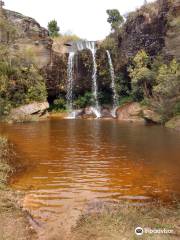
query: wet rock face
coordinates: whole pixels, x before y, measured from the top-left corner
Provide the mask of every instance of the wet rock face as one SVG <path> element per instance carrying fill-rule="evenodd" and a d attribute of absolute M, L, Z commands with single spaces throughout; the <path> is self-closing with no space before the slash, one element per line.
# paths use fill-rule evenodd
<path fill-rule="evenodd" d="M 47 65 L 43 70 L 43 74 L 44 74 L 46 80 L 46 84 L 48 92 L 48 100 L 51 104 L 53 101 L 53 100 L 61 96 L 62 94 L 63 96 L 66 94 L 66 90 L 67 72 L 67 60 L 68 56 L 66 54 L 62 55 L 57 54 L 59 53 L 53 52 L 52 53 L 51 60 L 51 64 Z"/>

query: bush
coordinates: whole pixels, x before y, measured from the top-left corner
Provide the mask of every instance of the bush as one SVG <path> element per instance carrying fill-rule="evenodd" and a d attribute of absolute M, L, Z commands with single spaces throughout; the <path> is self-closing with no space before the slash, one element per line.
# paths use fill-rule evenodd
<path fill-rule="evenodd" d="M 21 105 L 30 103 L 34 101 L 42 101 L 46 100 L 47 96 L 45 82 L 39 71 L 34 64 L 30 63 L 29 60 L 21 56 L 11 56 L 10 51 L 8 54 L 7 49 L 1 47 L 0 52 L 2 54 L 0 57 L 0 111 L 0 115 L 7 115 L 11 107 L 16 107 Z"/>
<path fill-rule="evenodd" d="M 180 102 L 177 102 L 174 107 L 173 110 L 173 115 L 175 116 L 180 115 Z"/>
<path fill-rule="evenodd" d="M 154 95 L 155 95 L 162 100 L 167 98 L 171 98 L 179 95 L 180 91 L 180 64 L 174 59 L 168 64 L 161 64 L 156 75 L 156 84 L 153 89 Z"/>
<path fill-rule="evenodd" d="M 134 102 L 132 101 L 134 100 L 131 96 L 127 96 L 125 97 L 124 97 L 119 100 L 119 104 L 118 105 L 120 106 L 126 103 Z"/>
<path fill-rule="evenodd" d="M 83 95 L 85 96 L 82 96 L 78 97 L 78 99 L 74 101 L 74 104 L 75 108 L 84 108 L 88 106 L 91 106 L 92 105 L 94 101 L 93 100 L 93 94 L 91 92 L 87 92 Z"/>
<path fill-rule="evenodd" d="M 65 111 L 66 109 L 66 100 L 62 98 L 58 98 L 60 99 L 55 99 L 53 103 L 50 107 L 50 111 L 56 111 L 54 112 Z"/>

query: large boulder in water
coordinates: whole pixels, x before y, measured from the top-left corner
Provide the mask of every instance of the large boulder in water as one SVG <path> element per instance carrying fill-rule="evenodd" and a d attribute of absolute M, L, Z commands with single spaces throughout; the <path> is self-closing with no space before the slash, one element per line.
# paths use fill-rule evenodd
<path fill-rule="evenodd" d="M 47 110 L 49 107 L 49 103 L 47 102 L 36 102 L 29 104 L 25 105 L 12 109 L 9 115 L 9 118 L 13 121 L 23 121 L 32 120 L 36 118 L 36 119 L 41 117 L 42 118 L 46 117 L 47 115 Z"/>
<path fill-rule="evenodd" d="M 117 109 L 116 113 L 117 119 L 122 121 L 139 122 L 144 122 L 144 120 L 141 115 L 142 115 L 142 108 L 140 104 L 136 102 L 130 102 L 132 103 L 127 103 L 118 108 Z"/>
<path fill-rule="evenodd" d="M 150 109 L 144 109 L 143 112 L 143 117 L 144 117 L 146 121 L 148 121 L 159 124 L 162 122 L 161 115 Z"/>

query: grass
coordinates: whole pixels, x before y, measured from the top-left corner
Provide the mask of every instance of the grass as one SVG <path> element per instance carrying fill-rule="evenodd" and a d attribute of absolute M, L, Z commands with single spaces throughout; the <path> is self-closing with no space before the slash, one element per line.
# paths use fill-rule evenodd
<path fill-rule="evenodd" d="M 6 182 L 7 184 L 7 179 L 9 174 L 12 170 L 8 163 L 8 162 L 10 155 L 10 149 L 9 144 L 6 138 L 2 137 L 0 137 L 0 190 L 5 188 Z"/>
<path fill-rule="evenodd" d="M 65 53 L 67 51 L 65 46 L 64 45 L 64 44 L 69 42 L 74 41 L 80 40 L 80 38 L 78 36 L 74 35 L 68 35 L 64 34 L 66 35 L 61 35 L 57 37 L 53 38 L 53 50 L 56 52 L 61 53 Z"/>
<path fill-rule="evenodd" d="M 99 206 L 94 208 L 85 214 L 81 216 L 77 224 L 73 229 L 72 238 L 74 240 L 126 240 L 141 239 L 146 240 L 150 239 L 155 240 L 161 240 L 180 239 L 180 204 L 175 207 L 165 207 L 159 204 L 152 204 L 144 206 L 133 206 L 126 203 L 121 205 L 103 204 L 100 208 Z M 135 231 L 136 226 L 137 227 L 156 229 L 164 229 L 173 230 L 173 234 L 150 234 L 146 233 L 141 236 L 136 236 Z"/>
<path fill-rule="evenodd" d="M 14 155 L 11 146 L 6 138 L 0 136 L 0 240 L 33 240 L 37 239 L 34 231 L 30 225 L 27 217 L 27 213 L 23 211 L 17 203 L 18 200 L 19 202 L 19 196 L 14 192 L 7 186 L 7 182 L 9 175 L 13 172 L 13 168 L 9 165 L 12 159 L 11 159 Z"/>

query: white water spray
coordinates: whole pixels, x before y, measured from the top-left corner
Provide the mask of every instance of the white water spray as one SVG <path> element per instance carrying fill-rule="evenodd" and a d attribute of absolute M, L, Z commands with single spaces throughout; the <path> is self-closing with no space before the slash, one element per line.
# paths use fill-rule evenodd
<path fill-rule="evenodd" d="M 74 58 L 75 54 L 74 52 L 70 52 L 69 54 L 68 63 L 68 68 L 67 70 L 68 74 L 67 78 L 68 76 L 67 83 L 67 92 L 66 96 L 67 102 L 67 107 L 68 109 L 72 114 L 73 110 L 73 86 L 74 78 L 73 80 L 74 66 Z"/>
<path fill-rule="evenodd" d="M 115 80 L 115 76 L 114 69 L 110 53 L 107 49 L 106 53 L 107 51 L 108 60 L 110 69 L 111 79 L 111 86 L 113 93 L 113 106 L 112 115 L 115 116 L 116 109 L 118 105 L 118 96 L 116 88 Z"/>
<path fill-rule="evenodd" d="M 100 109 L 98 99 L 98 94 L 97 77 L 97 71 L 96 54 L 96 43 L 94 42 L 87 42 L 86 44 L 86 48 L 90 50 L 92 54 L 93 60 L 93 66 L 92 83 L 92 91 L 94 96 L 95 104 L 94 109 L 95 107 L 94 111 L 97 117 L 97 118 L 101 117 Z"/>

